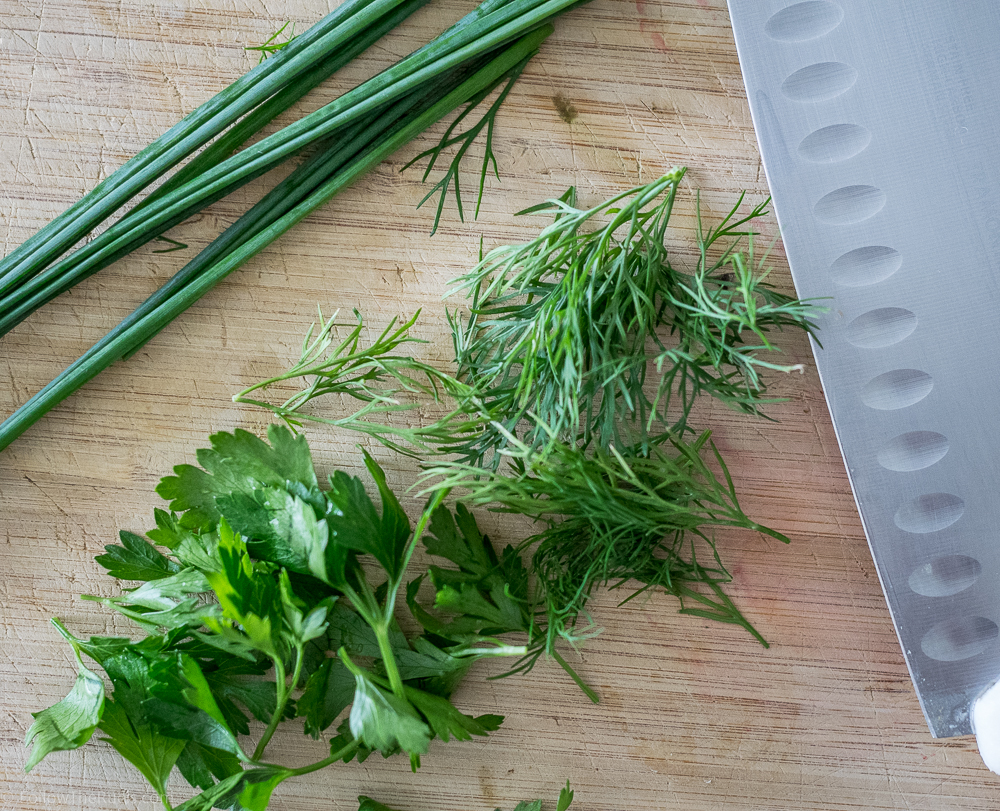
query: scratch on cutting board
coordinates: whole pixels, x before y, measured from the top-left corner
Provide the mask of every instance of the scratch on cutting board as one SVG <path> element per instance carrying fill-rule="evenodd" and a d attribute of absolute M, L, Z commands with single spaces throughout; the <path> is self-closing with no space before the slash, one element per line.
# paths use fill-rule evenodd
<path fill-rule="evenodd" d="M 62 515 L 69 519 L 74 518 L 65 509 L 34 480 L 29 476 L 25 474 L 24 479 L 34 486 Z"/>

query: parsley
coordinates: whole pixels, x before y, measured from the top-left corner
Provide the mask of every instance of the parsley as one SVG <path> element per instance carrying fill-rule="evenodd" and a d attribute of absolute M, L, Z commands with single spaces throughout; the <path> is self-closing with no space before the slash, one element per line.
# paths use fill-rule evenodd
<path fill-rule="evenodd" d="M 97 601 L 134 621 L 144 634 L 138 639 L 99 637 L 81 640 L 53 621 L 77 654 L 79 677 L 66 699 L 37 714 L 26 741 L 32 748 L 28 769 L 52 751 L 80 748 L 97 732 L 144 776 L 170 810 L 169 782 L 175 773 L 202 793 L 177 807 L 189 811 L 214 808 L 264 809 L 280 782 L 344 761 L 405 752 L 415 770 L 432 739 L 464 741 L 496 731 L 503 717 L 465 715 L 449 700 L 475 660 L 485 656 L 525 657 L 540 631 L 524 603 L 526 574 L 509 549 L 499 557 L 462 506 L 454 516 L 443 504 L 445 490 L 434 495 L 413 527 L 377 463 L 367 453 L 363 460 L 379 497 L 374 501 L 359 478 L 336 470 L 324 484 L 317 479 L 306 439 L 273 425 L 266 441 L 244 431 L 214 434 L 193 465 L 181 465 L 156 488 L 170 506 L 155 513 L 155 527 L 144 537 L 126 532 L 97 559 L 114 579 L 138 585 Z M 312 738 L 328 737 L 330 756 L 297 769 L 263 760 L 277 727 L 300 718 Z M 421 609 L 416 597 L 426 573 L 406 582 L 414 549 L 423 542 L 433 554 L 458 563 L 458 572 L 433 567 L 428 574 L 438 596 L 432 609 Z M 418 632 L 404 634 L 396 616 L 409 607 L 416 614 Z M 84 654 L 102 668 L 112 686 L 107 696 L 101 677 L 82 663 Z M 265 725 L 254 741 L 250 718 Z"/>
<path fill-rule="evenodd" d="M 760 356 L 773 347 L 768 331 L 792 327 L 812 333 L 809 305 L 772 292 L 752 255 L 735 250 L 743 225 L 761 214 L 762 206 L 739 219 L 736 206 L 717 228 L 697 234 L 702 258 L 693 273 L 678 272 L 667 260 L 664 235 L 681 170 L 589 210 L 578 210 L 572 193 L 535 209 L 555 212 L 554 223 L 526 245 L 495 249 L 461 283 L 471 291 L 471 316 L 451 318 L 458 371 L 453 376 L 400 353 L 414 321 L 389 325 L 369 347 L 361 346 L 362 320 L 335 346 L 333 318 L 308 335 L 295 368 L 234 398 L 267 406 L 293 428 L 311 419 L 360 430 L 401 452 L 429 454 L 422 479 L 429 500 L 414 527 L 370 455 L 363 462 L 379 496 L 375 502 L 360 479 L 341 470 L 319 482 L 305 438 L 277 424 L 264 441 L 244 431 L 214 434 L 193 465 L 181 465 L 156 488 L 170 508 L 158 511 L 146 539 L 127 532 L 97 560 L 112 576 L 141 584 L 100 602 L 136 622 L 147 635 L 139 640 L 73 637 L 59 626 L 72 646 L 101 665 L 114 688 L 105 698 L 101 680 L 80 662 L 77 682 L 67 699 L 35 716 L 30 766 L 54 750 L 78 748 L 98 729 L 147 778 L 169 808 L 167 782 L 175 770 L 202 793 L 177 808 L 192 811 L 214 807 L 264 809 L 281 781 L 372 754 L 406 754 L 415 770 L 433 738 L 465 740 L 495 732 L 503 718 L 465 715 L 449 699 L 478 658 L 511 657 L 510 674 L 530 671 L 545 653 L 555 659 L 593 701 L 599 700 L 559 653 L 559 644 L 574 645 L 596 633 L 586 607 L 598 586 L 660 588 L 680 599 L 683 613 L 740 625 L 767 645 L 722 589 L 730 577 L 714 548 L 713 529 L 740 526 L 786 541 L 742 512 L 726 464 L 706 433 L 688 425 L 694 397 L 702 391 L 755 414 L 766 401 L 761 369 L 791 371 Z M 443 501 L 457 487 L 467 503 L 534 517 L 541 530 L 518 545 L 497 550 L 461 501 L 451 510 Z M 263 760 L 279 725 L 299 717 L 312 738 L 328 737 L 329 757 L 295 769 Z M 378 420 L 421 406 L 420 400 L 450 400 L 451 412 L 422 428 L 407 428 Z M 278 407 L 246 398 L 250 392 L 295 377 L 313 377 L 310 386 Z M 312 399 L 342 393 L 362 403 L 356 414 L 331 421 L 303 410 Z M 419 543 L 435 561 L 423 573 L 409 573 Z M 398 619 L 408 609 L 417 630 L 404 634 Z M 250 740 L 250 716 L 266 725 L 256 741 Z M 603 228 L 583 230 L 597 215 L 611 219 Z M 573 796 L 567 785 L 556 808 L 565 811 Z M 708 251 L 719 239 L 729 243 L 714 260 Z M 518 811 L 540 811 L 537 801 L 518 805 Z M 362 797 L 362 809 L 385 808 Z"/>
<path fill-rule="evenodd" d="M 38 713 L 32 713 L 35 720 L 26 734 L 26 745 L 33 745 L 33 749 L 24 770 L 29 771 L 48 754 L 54 751 L 77 749 L 89 740 L 100 722 L 105 705 L 105 694 L 104 685 L 100 677 L 84 666 L 78 646 L 73 646 L 78 666 L 78 676 L 70 693 L 58 703 Z"/>

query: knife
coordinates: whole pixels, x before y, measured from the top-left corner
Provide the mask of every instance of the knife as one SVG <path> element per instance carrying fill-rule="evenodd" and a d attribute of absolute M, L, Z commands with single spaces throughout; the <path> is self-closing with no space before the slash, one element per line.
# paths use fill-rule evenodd
<path fill-rule="evenodd" d="M 822 383 L 870 548 L 923 712 L 935 738 L 969 734 L 971 704 L 1000 674 L 1000 240 L 1000 4 L 981 2 L 854 0 L 729 0 L 735 39 L 766 175 L 796 288 L 801 298 L 828 298 L 829 311 L 819 319 L 821 347 L 813 346 Z"/>

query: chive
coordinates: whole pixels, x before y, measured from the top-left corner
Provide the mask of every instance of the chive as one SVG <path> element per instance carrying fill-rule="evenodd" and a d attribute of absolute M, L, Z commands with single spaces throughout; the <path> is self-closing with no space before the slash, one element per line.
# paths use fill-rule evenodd
<path fill-rule="evenodd" d="M 38 307 L 115 258 L 160 235 L 170 224 L 186 218 L 241 180 L 258 176 L 312 143 L 336 132 L 482 53 L 509 42 L 568 9 L 580 4 L 580 0 L 514 0 L 484 14 L 476 13 L 387 70 L 311 114 L 251 146 L 148 204 L 141 218 L 120 220 L 65 260 L 43 272 L 0 301 L 0 334 L 4 333 Z"/>
<path fill-rule="evenodd" d="M 230 156 L 251 137 L 311 90 L 384 35 L 399 25 L 416 10 L 426 4 L 430 0 L 408 0 L 387 14 L 361 36 L 356 44 L 335 52 L 299 77 L 293 85 L 289 85 L 238 122 L 177 172 L 166 182 L 133 209 L 129 214 L 142 209 L 150 201 L 181 185 Z M 483 4 L 452 27 L 459 27 L 486 13 L 494 7 L 505 4 L 511 0 L 491 0 Z"/>
<path fill-rule="evenodd" d="M 379 39 L 402 23 L 409 15 L 426 4 L 430 0 L 405 0 L 402 4 L 390 11 L 343 48 L 335 50 L 322 61 L 309 68 L 296 79 L 232 126 L 134 208 L 127 217 L 140 210 L 150 201 L 181 185 L 230 156 L 250 138 L 296 102 L 373 44 Z"/>
<path fill-rule="evenodd" d="M 404 0 L 347 0 L 340 7 L 300 36 L 273 58 L 259 65 L 198 108 L 102 182 L 92 191 L 0 261 L 0 293 L 10 290 L 45 267 L 136 194 L 243 115 L 285 87 L 301 71 L 342 46 Z"/>
<path fill-rule="evenodd" d="M 151 202 L 196 177 L 202 172 L 224 160 L 248 139 L 311 90 L 399 24 L 429 0 L 406 0 L 345 47 L 311 68 L 238 122 L 129 212 L 121 218 L 120 223 L 136 221 Z M 46 272 L 28 285 L 0 300 L 0 335 L 5 334 L 31 314 L 35 309 L 73 286 L 81 278 L 59 279 L 60 269 L 73 264 L 68 260 Z M 116 261 L 151 239 L 155 239 L 202 208 L 218 200 L 264 173 L 265 169 L 222 189 L 191 211 L 185 211 L 166 222 L 158 231 L 139 242 L 105 254 L 91 268 L 87 275 L 91 275 Z"/>
<path fill-rule="evenodd" d="M 498 53 L 488 52 L 472 74 L 453 87 L 446 76 L 440 81 L 430 83 L 421 95 L 408 97 L 386 112 L 369 117 L 297 169 L 144 304 L 0 425 L 0 451 L 52 408 L 109 365 L 135 351 L 217 283 L 390 154 L 457 107 L 498 84 L 511 73 L 517 73 L 552 30 L 548 25 L 537 28 Z M 322 183 L 309 180 L 323 176 Z"/>

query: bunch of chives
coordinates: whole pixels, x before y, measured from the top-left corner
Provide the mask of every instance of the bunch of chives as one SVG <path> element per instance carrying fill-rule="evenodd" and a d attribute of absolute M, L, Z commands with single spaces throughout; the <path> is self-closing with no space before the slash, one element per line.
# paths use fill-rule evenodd
<path fill-rule="evenodd" d="M 90 195 L 35 236 L 0 264 L 0 333 L 7 331 L 41 304 L 230 191 L 317 142 L 324 144 L 306 164 L 296 170 L 137 310 L 0 425 L 1 450 L 58 403 L 113 362 L 135 351 L 216 283 L 389 154 L 454 109 L 473 99 L 480 99 L 505 78 L 516 75 L 551 30 L 547 22 L 581 0 L 488 0 L 435 40 L 313 114 L 225 160 L 218 149 L 202 160 L 197 172 L 183 170 L 134 210 L 70 256 L 44 268 L 38 267 L 62 233 L 90 217 L 85 201 L 103 207 L 103 201 Z M 392 17 L 402 18 L 426 0 L 395 3 L 378 21 L 382 27 Z M 376 28 L 369 28 L 351 42 L 356 53 L 374 39 Z M 354 14 L 370 13 L 378 0 L 356 8 Z M 177 126 L 152 146 L 166 144 Z M 290 91 L 279 97 L 285 106 L 291 103 Z M 272 94 L 271 117 L 280 112 Z M 19 285 L 9 282 L 15 273 L 22 273 Z M 150 152 L 151 146 L 119 172 Z M 315 84 L 319 69 L 309 74 Z M 236 139 L 223 147 L 231 151 Z"/>
<path fill-rule="evenodd" d="M 226 155 L 285 108 L 405 18 L 393 12 L 409 0 L 348 0 L 274 56 L 263 62 L 195 110 L 107 178 L 103 182 L 0 261 L 0 313 L 6 313 L 24 285 L 144 189 L 248 113 L 254 112 L 171 185 L 177 187 Z"/>

